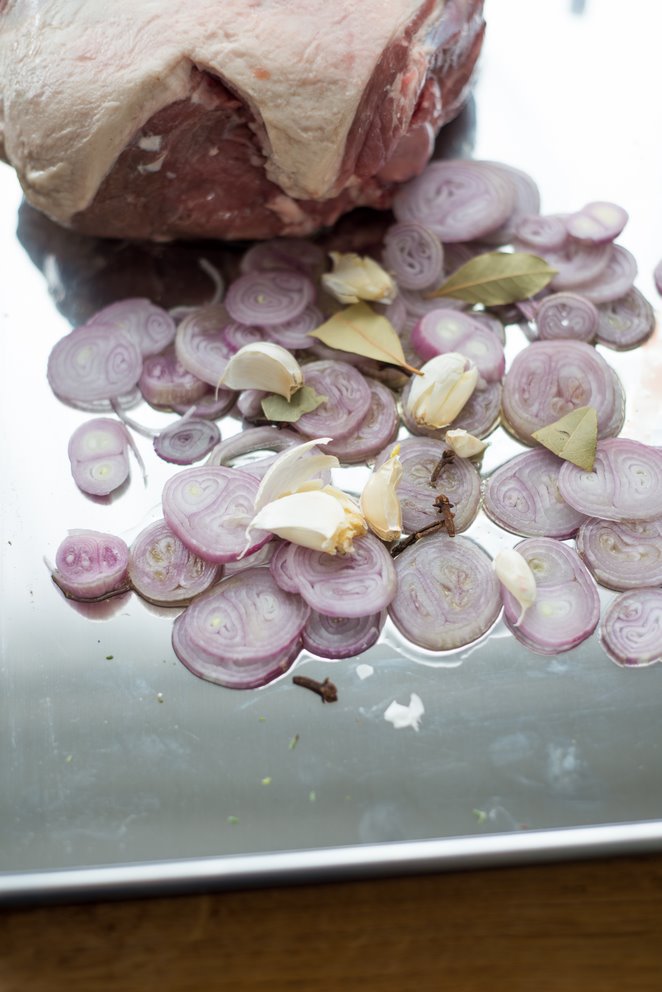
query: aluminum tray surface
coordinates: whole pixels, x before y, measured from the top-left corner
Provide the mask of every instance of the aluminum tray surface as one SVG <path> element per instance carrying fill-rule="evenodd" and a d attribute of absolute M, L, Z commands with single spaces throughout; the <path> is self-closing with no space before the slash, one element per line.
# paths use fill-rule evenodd
<path fill-rule="evenodd" d="M 10 169 L 0 168 L 0 237 L 2 244 L 0 399 L 2 418 L 0 624 L 1 661 L 0 894 L 7 898 L 249 883 L 460 866 L 662 847 L 662 666 L 624 672 L 608 660 L 595 636 L 572 652 L 553 659 L 532 655 L 499 624 L 486 639 L 438 659 L 407 650 L 393 632 L 362 658 L 334 664 L 303 656 L 296 671 L 336 681 L 340 701 L 330 706 L 291 683 L 291 673 L 261 690 L 234 692 L 198 680 L 176 661 L 170 643 L 170 617 L 129 594 L 100 607 L 75 606 L 58 594 L 44 565 L 70 527 L 109 530 L 130 539 L 158 513 L 160 486 L 171 471 L 138 439 L 150 473 L 146 489 L 134 464 L 132 481 L 121 497 L 104 506 L 82 497 L 68 474 L 67 437 L 86 415 L 57 402 L 45 383 L 48 350 L 91 306 L 166 283 L 172 298 L 187 302 L 187 273 L 196 273 L 200 293 L 199 247 L 159 247 L 147 252 L 122 244 L 104 245 L 66 234 L 20 205 L 20 190 Z M 573 210 L 596 198 L 623 203 L 631 218 L 621 240 L 639 259 L 638 287 L 657 306 L 651 271 L 662 252 L 661 139 L 656 102 L 657 31 L 626 32 L 620 2 L 487 0 L 488 33 L 473 100 L 443 139 L 443 154 L 502 160 L 532 173 L 542 190 L 544 213 Z M 602 350 L 626 383 L 629 398 L 624 434 L 661 445 L 662 339 L 659 333 L 641 349 L 623 354 Z M 419 730 L 395 730 L 383 717 L 391 700 L 407 703 L 412 692 L 420 696 L 426 709 Z M 492 551 L 513 541 L 480 516 L 469 533 Z M 493 467 L 518 448 L 501 430 L 493 436 L 485 467 Z M 647 24 L 651 6 L 634 0 L 626 22 Z M 358 664 L 373 666 L 368 678 Z"/>

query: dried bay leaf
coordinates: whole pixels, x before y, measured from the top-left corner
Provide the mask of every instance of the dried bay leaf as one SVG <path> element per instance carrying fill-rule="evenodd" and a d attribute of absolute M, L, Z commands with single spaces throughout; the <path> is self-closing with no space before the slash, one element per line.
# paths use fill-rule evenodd
<path fill-rule="evenodd" d="M 294 392 L 289 401 L 278 394 L 271 394 L 263 399 L 261 405 L 266 418 L 273 421 L 294 423 L 303 415 L 314 410 L 327 400 L 327 397 L 316 393 L 312 387 L 304 385 Z"/>
<path fill-rule="evenodd" d="M 557 272 L 545 260 L 535 255 L 519 252 L 509 253 L 496 251 L 476 256 L 460 267 L 435 291 L 425 294 L 428 299 L 448 297 L 486 306 L 503 305 L 528 299 L 546 286 Z"/>
<path fill-rule="evenodd" d="M 397 333 L 387 318 L 375 313 L 368 304 L 361 302 L 348 307 L 336 313 L 327 321 L 309 334 L 332 348 L 402 367 L 411 372 L 418 374 L 419 370 L 408 364 L 405 358 L 401 343 Z"/>
<path fill-rule="evenodd" d="M 598 426 L 596 409 L 590 406 L 585 406 L 572 411 L 557 421 L 534 432 L 532 437 L 559 457 L 570 462 L 587 471 L 593 471 L 596 452 Z"/>

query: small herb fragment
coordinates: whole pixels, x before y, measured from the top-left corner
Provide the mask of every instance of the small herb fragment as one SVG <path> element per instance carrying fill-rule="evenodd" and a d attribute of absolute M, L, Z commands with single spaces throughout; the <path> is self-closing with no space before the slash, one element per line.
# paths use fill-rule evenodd
<path fill-rule="evenodd" d="M 272 780 L 271 777 L 267 776 L 261 779 L 261 783 L 263 786 L 267 786 L 271 784 Z"/>
<path fill-rule="evenodd" d="M 226 818 L 228 819 L 227 820 L 228 824 L 235 825 L 239 823 L 239 819 L 237 816 L 231 815 Z"/>
<path fill-rule="evenodd" d="M 310 332 L 310 336 L 333 348 L 401 367 L 419 375 L 419 370 L 408 364 L 405 358 L 400 340 L 394 328 L 387 318 L 375 313 L 367 303 L 357 303 L 337 313 L 315 330 Z"/>
<path fill-rule="evenodd" d="M 290 740 L 288 746 L 289 750 L 294 750 L 299 742 L 300 736 L 299 734 L 295 734 Z"/>
<path fill-rule="evenodd" d="M 301 416 L 316 409 L 323 403 L 327 401 L 327 397 L 319 394 L 311 387 L 303 385 L 294 392 L 289 401 L 277 394 L 271 394 L 263 399 L 261 405 L 266 418 L 272 421 L 295 423 Z"/>
<path fill-rule="evenodd" d="M 590 406 L 585 406 L 572 411 L 557 421 L 533 432 L 532 437 L 559 457 L 570 462 L 587 471 L 593 470 L 596 453 L 598 427 L 596 409 Z"/>
<path fill-rule="evenodd" d="M 429 299 L 448 297 L 486 306 L 503 305 L 528 299 L 546 286 L 557 272 L 543 259 L 535 255 L 519 252 L 510 253 L 497 251 L 478 255 L 460 267 L 437 289 L 425 295 Z"/>

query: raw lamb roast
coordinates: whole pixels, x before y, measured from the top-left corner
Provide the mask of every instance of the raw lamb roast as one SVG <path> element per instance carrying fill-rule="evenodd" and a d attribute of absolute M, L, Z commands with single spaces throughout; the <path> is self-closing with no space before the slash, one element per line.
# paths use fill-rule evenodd
<path fill-rule="evenodd" d="M 0 0 L 0 151 L 18 173 L 28 201 L 60 223 L 86 233 L 111 237 L 157 239 L 201 237 L 247 239 L 309 234 L 358 205 L 389 207 L 397 184 L 420 172 L 429 158 L 438 129 L 459 112 L 483 38 L 482 0 L 117 0 L 107 5 L 93 0 Z"/>

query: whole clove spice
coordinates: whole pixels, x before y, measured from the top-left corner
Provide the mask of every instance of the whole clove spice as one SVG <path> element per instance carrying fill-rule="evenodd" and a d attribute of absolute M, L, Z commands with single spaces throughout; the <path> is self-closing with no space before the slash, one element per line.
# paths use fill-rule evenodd
<path fill-rule="evenodd" d="M 455 455 L 451 449 L 445 449 L 441 457 L 433 469 L 430 479 L 430 486 L 434 488 L 435 487 L 444 468 L 453 462 Z"/>
<path fill-rule="evenodd" d="M 334 702 L 338 700 L 337 687 L 331 682 L 329 678 L 325 678 L 322 682 L 306 676 L 295 676 L 291 679 L 294 684 L 308 689 L 319 695 L 323 703 L 330 702 Z"/>

